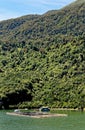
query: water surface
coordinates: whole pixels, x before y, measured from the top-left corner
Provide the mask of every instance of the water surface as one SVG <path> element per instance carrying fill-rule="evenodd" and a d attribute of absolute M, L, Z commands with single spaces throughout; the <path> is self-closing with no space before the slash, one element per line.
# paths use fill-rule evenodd
<path fill-rule="evenodd" d="M 69 111 L 61 111 L 63 112 L 58 111 L 57 113 L 63 113 L 68 114 L 68 117 L 53 117 L 47 118 L 37 119 L 29 117 L 23 117 L 8 115 L 6 115 L 6 111 L 0 111 L 0 130 L 85 130 L 85 112 Z"/>

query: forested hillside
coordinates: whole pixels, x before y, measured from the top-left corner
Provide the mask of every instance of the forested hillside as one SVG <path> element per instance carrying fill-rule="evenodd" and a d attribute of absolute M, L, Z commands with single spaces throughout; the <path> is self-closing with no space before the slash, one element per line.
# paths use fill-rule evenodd
<path fill-rule="evenodd" d="M 74 108 L 85 107 L 84 99 L 85 101 L 85 0 L 81 0 L 81 2 L 78 0 L 77 1 L 67 6 L 60 10 L 49 11 L 42 15 L 30 15 L 21 17 L 16 19 L 12 19 L 0 22 L 0 80 L 0 97 L 3 102 L 5 108 L 7 108 L 11 105 L 16 106 L 20 108 L 26 107 L 31 108 L 35 108 L 39 107 L 43 105 L 47 105 L 50 107 L 59 107 Z"/>

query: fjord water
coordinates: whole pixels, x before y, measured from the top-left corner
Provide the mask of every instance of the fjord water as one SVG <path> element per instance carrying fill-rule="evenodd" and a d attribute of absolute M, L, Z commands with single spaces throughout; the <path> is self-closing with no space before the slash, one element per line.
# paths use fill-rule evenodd
<path fill-rule="evenodd" d="M 37 119 L 29 117 L 23 117 L 8 115 L 6 115 L 6 111 L 0 111 L 0 130 L 85 130 L 85 112 L 71 111 L 64 111 L 62 112 L 68 114 L 68 116 L 66 117 L 55 117 L 47 118 Z M 60 113 L 59 111 L 58 113 Z"/>

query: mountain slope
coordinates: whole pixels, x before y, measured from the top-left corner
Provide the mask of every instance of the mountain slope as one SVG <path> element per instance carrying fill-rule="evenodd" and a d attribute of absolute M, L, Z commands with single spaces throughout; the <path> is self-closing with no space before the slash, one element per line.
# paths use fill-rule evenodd
<path fill-rule="evenodd" d="M 85 97 L 85 40 L 85 19 L 84 15 L 85 9 L 85 4 L 84 0 L 81 0 L 81 3 L 79 0 L 62 9 L 58 10 L 50 11 L 42 15 L 32 15 L 24 16 L 20 18 L 8 20 L 6 21 L 0 22 L 0 62 L 0 97 L 2 100 L 5 108 L 8 108 L 9 105 L 13 105 L 22 108 L 27 108 L 25 107 L 32 108 L 39 107 L 43 105 L 47 105 L 51 107 L 64 107 L 77 108 L 81 107 L 82 109 L 85 105 L 84 103 Z"/>
<path fill-rule="evenodd" d="M 10 20 L 3 22 L 0 23 L 0 37 L 4 39 L 12 39 L 23 40 L 23 38 L 27 40 L 29 39 L 40 38 L 45 37 L 47 35 L 51 35 L 64 34 L 64 35 L 68 33 L 69 34 L 76 35 L 80 35 L 84 34 L 85 22 L 85 1 L 83 0 L 80 2 L 81 1 L 77 1 L 70 5 L 60 10 L 56 11 L 50 11 L 50 12 L 40 16 L 29 16 L 23 17 L 16 19 Z"/>

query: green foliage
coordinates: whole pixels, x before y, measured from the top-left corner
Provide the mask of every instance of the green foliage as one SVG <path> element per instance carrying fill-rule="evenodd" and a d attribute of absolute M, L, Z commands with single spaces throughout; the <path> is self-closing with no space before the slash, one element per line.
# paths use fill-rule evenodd
<path fill-rule="evenodd" d="M 76 3 L 72 4 L 61 10 L 57 11 L 51 11 L 41 16 L 35 15 L 26 16 L 16 19 L 0 22 L 0 30 L 1 28 L 0 37 L 1 38 L 0 45 L 0 97 L 2 100 L 6 109 L 10 105 L 15 105 L 21 108 L 35 108 L 47 105 L 51 107 L 57 107 L 76 108 L 85 106 L 84 99 L 85 101 L 85 36 L 84 32 L 85 26 L 85 17 L 83 17 L 83 10 L 85 13 L 85 2 L 80 8 L 81 2 L 79 5 L 77 0 L 78 7 Z M 76 16 L 77 13 L 77 18 Z"/>

